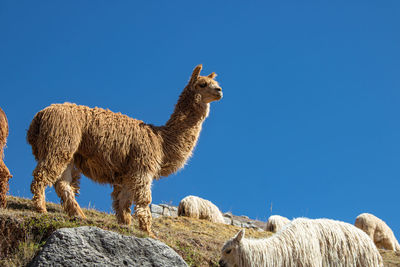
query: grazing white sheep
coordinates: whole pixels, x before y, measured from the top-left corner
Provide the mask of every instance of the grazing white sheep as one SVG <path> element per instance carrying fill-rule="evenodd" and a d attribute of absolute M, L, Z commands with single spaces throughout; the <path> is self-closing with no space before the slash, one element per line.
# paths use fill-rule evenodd
<path fill-rule="evenodd" d="M 209 201 L 196 196 L 188 196 L 180 201 L 178 209 L 178 216 L 183 216 L 195 218 L 200 219 L 204 219 L 216 223 L 225 223 L 222 214 L 218 208 L 213 203 Z"/>
<path fill-rule="evenodd" d="M 400 245 L 389 226 L 382 220 L 375 216 L 371 214 L 367 213 L 362 213 L 357 217 L 355 222 L 355 226 L 366 232 L 368 236 L 372 239 L 377 247 L 389 250 L 400 251 Z"/>
<path fill-rule="evenodd" d="M 285 225 L 291 222 L 290 221 L 288 218 L 278 215 L 271 215 L 268 219 L 265 229 L 267 231 L 274 232 L 274 233 L 279 231 Z"/>
<path fill-rule="evenodd" d="M 294 220 L 280 231 L 268 238 L 264 239 L 248 239 L 244 238 L 245 231 L 242 230 L 232 239 L 226 242 L 222 249 L 222 256 L 219 264 L 223 267 L 293 267 L 297 266 L 306 267 L 346 266 L 369 267 L 374 267 L 383 266 L 382 258 L 373 242 L 364 232 L 350 224 L 342 222 L 325 219 L 312 220 L 304 218 L 300 218 Z"/>

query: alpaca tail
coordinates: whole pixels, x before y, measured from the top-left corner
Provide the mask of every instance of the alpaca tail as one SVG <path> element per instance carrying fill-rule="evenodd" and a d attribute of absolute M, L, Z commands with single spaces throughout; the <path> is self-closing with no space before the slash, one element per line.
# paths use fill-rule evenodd
<path fill-rule="evenodd" d="M 36 143 L 40 133 L 40 128 L 41 124 L 42 114 L 40 111 L 39 113 L 37 113 L 33 119 L 27 132 L 27 141 L 32 147 L 32 151 L 37 161 L 38 159 L 37 148 Z"/>

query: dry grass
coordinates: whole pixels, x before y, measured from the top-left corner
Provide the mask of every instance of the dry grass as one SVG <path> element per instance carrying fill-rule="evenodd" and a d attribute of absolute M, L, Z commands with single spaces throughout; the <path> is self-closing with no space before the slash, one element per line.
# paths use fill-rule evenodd
<path fill-rule="evenodd" d="M 216 266 L 220 256 L 220 250 L 225 241 L 237 233 L 240 228 L 238 227 L 222 224 L 214 223 L 204 220 L 196 219 L 185 217 L 163 217 L 154 221 L 154 231 L 159 239 L 171 247 L 181 255 L 190 266 Z M 254 230 L 247 230 L 246 234 L 252 237 L 267 237 L 272 233 L 266 232 L 258 232 Z"/>
<path fill-rule="evenodd" d="M 400 265 L 400 253 L 398 250 L 397 252 L 381 249 L 379 249 L 379 251 L 382 256 L 384 260 L 385 267 L 399 267 Z"/>
<path fill-rule="evenodd" d="M 47 202 L 48 214 L 43 215 L 32 211 L 32 205 L 30 200 L 22 198 L 8 197 L 8 208 L 0 211 L 0 231 L 2 235 L 0 242 L 0 266 L 24 266 L 31 260 L 51 233 L 58 228 L 67 227 L 75 227 L 87 225 L 139 237 L 143 237 L 147 235 L 138 229 L 137 221 L 133 219 L 133 225 L 129 227 L 118 225 L 114 215 L 101 212 L 91 209 L 84 209 L 88 220 L 71 219 L 65 215 L 60 205 Z M 220 250 L 225 241 L 238 232 L 238 227 L 221 224 L 217 224 L 206 221 L 184 217 L 163 217 L 153 220 L 153 228 L 158 239 L 171 247 L 182 256 L 189 266 L 217 266 Z M 400 266 L 400 253 L 381 250 L 386 266 Z M 270 236 L 270 232 L 259 232 L 252 230 L 247 230 L 245 235 L 258 238 Z"/>

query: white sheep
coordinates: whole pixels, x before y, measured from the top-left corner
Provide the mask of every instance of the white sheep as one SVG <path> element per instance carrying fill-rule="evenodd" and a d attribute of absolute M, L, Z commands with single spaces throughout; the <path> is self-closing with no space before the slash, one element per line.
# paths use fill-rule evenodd
<path fill-rule="evenodd" d="M 350 224 L 342 222 L 326 219 L 322 219 L 312 220 L 304 218 L 300 218 L 294 220 L 280 231 L 268 238 L 262 239 L 247 239 L 243 237 L 245 233 L 243 229 L 233 238 L 225 243 L 222 249 L 222 256 L 219 264 L 223 267 L 293 267 L 297 266 L 305 267 L 348 266 L 367 267 L 369 266 L 374 267 L 383 266 L 382 258 L 373 242 L 364 232 Z"/>
<path fill-rule="evenodd" d="M 362 213 L 357 217 L 355 222 L 355 226 L 366 232 L 368 236 L 372 239 L 377 247 L 389 250 L 400 251 L 400 245 L 389 226 L 382 220 L 375 216 L 371 214 L 367 213 Z"/>
<path fill-rule="evenodd" d="M 178 216 L 183 216 L 195 218 L 200 219 L 204 219 L 216 223 L 225 223 L 222 214 L 218 208 L 213 203 L 209 201 L 196 196 L 188 196 L 180 201 L 178 209 Z"/>
<path fill-rule="evenodd" d="M 288 218 L 278 215 L 271 215 L 268 219 L 265 229 L 266 231 L 275 232 L 273 233 L 277 232 L 283 228 L 283 226 L 291 222 L 290 221 Z"/>

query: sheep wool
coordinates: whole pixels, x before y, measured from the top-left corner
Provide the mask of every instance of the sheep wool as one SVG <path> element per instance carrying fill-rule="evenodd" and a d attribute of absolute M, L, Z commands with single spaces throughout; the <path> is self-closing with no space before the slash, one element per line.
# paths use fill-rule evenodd
<path fill-rule="evenodd" d="M 34 208 L 39 212 L 46 213 L 45 196 L 45 187 L 53 185 L 68 215 L 86 218 L 76 201 L 75 196 L 78 188 L 77 175 L 73 173 L 75 169 L 82 173 L 89 178 L 99 183 L 112 185 L 113 189 L 112 195 L 113 205 L 118 222 L 122 224 L 131 224 L 131 213 L 130 206 L 135 202 L 135 213 L 138 219 L 140 228 L 152 235 L 151 228 L 151 216 L 149 205 L 152 199 L 151 194 L 151 185 L 153 180 L 170 174 L 182 168 L 190 156 L 196 144 L 204 121 L 208 115 L 210 103 L 222 99 L 222 90 L 215 79 L 216 74 L 212 73 L 207 76 L 199 76 L 203 65 L 198 65 L 193 71 L 188 84 L 181 94 L 170 118 L 164 126 L 154 126 L 118 113 L 99 108 L 90 108 L 69 103 L 59 104 L 54 104 L 38 112 L 32 121 L 27 134 L 27 140 L 38 163 L 33 173 L 33 180 L 31 186 Z"/>
<path fill-rule="evenodd" d="M 374 267 L 383 266 L 383 262 L 380 254 L 372 241 L 364 232 L 350 224 L 342 222 L 326 219 L 320 219 L 312 220 L 304 218 L 300 218 L 294 220 L 280 231 L 268 238 L 264 239 L 248 239 L 244 238 L 244 230 L 242 230 L 232 239 L 226 242 L 222 249 L 222 256 L 220 262 L 220 266 L 225 267 L 278 267 L 343 267 L 347 266 L 368 267 Z"/>
<path fill-rule="evenodd" d="M 268 218 L 267 223 L 265 229 L 267 231 L 273 232 L 273 233 L 277 232 L 283 228 L 286 224 L 290 223 L 290 221 L 288 218 L 278 215 L 272 215 Z"/>
<path fill-rule="evenodd" d="M 208 200 L 195 196 L 188 196 L 180 201 L 178 209 L 178 216 L 183 216 L 200 219 L 204 219 L 216 223 L 225 223 L 222 214 L 218 208 L 218 207 Z"/>
<path fill-rule="evenodd" d="M 400 251 L 400 245 L 395 237 L 393 232 L 390 228 L 384 221 L 377 217 L 371 214 L 367 213 L 362 213 L 356 218 L 355 225 L 357 227 L 364 231 L 374 242 L 377 247 L 389 250 Z"/>

